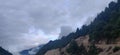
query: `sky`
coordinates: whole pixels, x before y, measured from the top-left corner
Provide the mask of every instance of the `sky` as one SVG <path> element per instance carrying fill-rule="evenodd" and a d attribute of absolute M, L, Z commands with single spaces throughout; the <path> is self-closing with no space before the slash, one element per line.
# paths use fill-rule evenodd
<path fill-rule="evenodd" d="M 8 50 L 15 55 L 19 55 L 19 52 L 23 50 L 38 46 L 39 45 L 44 44 L 51 40 L 54 40 L 60 37 L 68 35 L 71 32 L 75 31 L 75 30 L 78 26 L 79 28 L 83 25 L 85 24 L 89 24 L 90 22 L 94 20 L 95 16 L 99 13 L 104 10 L 112 0 L 0 0 L 0 46 L 1 46 L 7 50 Z"/>

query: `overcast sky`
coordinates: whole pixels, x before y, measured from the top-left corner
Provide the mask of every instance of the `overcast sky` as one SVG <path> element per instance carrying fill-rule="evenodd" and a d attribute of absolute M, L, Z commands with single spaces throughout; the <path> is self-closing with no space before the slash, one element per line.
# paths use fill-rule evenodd
<path fill-rule="evenodd" d="M 46 43 L 50 40 L 54 40 L 58 38 L 59 36 L 68 35 L 68 33 L 69 33 L 73 31 L 78 27 L 80 27 L 84 24 L 87 24 L 91 22 L 97 14 L 103 10 L 108 4 L 108 3 L 113 0 L 0 0 L 0 46 L 1 46 L 6 49 L 13 53 L 15 55 L 19 55 L 19 52 L 23 50 L 31 48 L 39 45 L 42 44 Z"/>

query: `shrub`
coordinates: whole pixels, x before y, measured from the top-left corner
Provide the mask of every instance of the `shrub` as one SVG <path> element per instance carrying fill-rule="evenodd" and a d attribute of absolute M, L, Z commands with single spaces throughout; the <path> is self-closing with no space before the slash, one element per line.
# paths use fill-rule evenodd
<path fill-rule="evenodd" d="M 113 52 L 116 52 L 120 50 L 120 47 L 116 46 L 115 48 L 114 46 Z"/>

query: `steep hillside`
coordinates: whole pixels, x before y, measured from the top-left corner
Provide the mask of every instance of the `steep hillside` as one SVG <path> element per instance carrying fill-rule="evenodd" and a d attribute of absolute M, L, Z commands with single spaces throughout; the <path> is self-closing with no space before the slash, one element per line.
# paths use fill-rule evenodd
<path fill-rule="evenodd" d="M 73 50 L 72 48 L 73 51 L 75 50 L 76 52 L 76 49 L 75 48 L 77 47 L 81 45 L 83 42 L 84 44 L 84 46 L 88 46 L 88 38 L 89 40 L 88 36 L 85 37 L 80 37 L 74 40 L 71 41 L 73 42 L 71 42 L 66 46 L 62 48 L 59 48 L 47 51 L 45 54 L 46 55 L 69 55 L 69 52 L 68 54 L 67 50 L 71 51 L 69 50 L 71 49 L 68 49 L 71 44 L 72 45 L 75 45 L 73 47 L 74 49 L 74 50 Z M 71 48 L 72 46 L 70 47 Z M 78 46 L 77 46 L 77 45 L 78 45 Z"/>
<path fill-rule="evenodd" d="M 49 51 L 50 53 L 52 52 L 48 50 L 51 50 L 56 51 L 61 50 L 62 47 L 64 49 L 67 45 L 71 45 L 68 47 L 72 46 L 70 47 L 72 48 L 68 49 L 72 51 L 66 51 L 68 52 L 64 55 L 72 55 L 72 54 L 77 55 L 75 54 L 82 55 L 80 54 L 85 55 L 92 55 L 103 54 L 99 52 L 101 52 L 106 53 L 102 51 L 105 50 L 104 47 L 101 46 L 108 46 L 105 48 L 108 48 L 108 52 L 113 49 L 115 50 L 112 52 L 116 52 L 116 49 L 118 52 L 119 48 L 119 45 L 116 44 L 119 44 L 120 32 L 120 0 L 118 0 L 118 2 L 117 3 L 113 2 L 110 3 L 108 7 L 106 7 L 106 9 L 96 16 L 95 20 L 93 22 L 92 21 L 90 25 L 84 25 L 80 30 L 79 28 L 75 31 L 77 32 L 70 33 L 68 36 L 64 37 L 61 39 L 53 41 L 51 41 L 44 46 L 44 47 L 40 49 L 38 53 L 35 55 L 49 55 Z M 82 45 L 78 42 L 80 41 L 76 41 L 80 44 L 76 44 L 76 46 L 75 46 L 71 44 L 70 43 L 74 40 L 79 38 L 83 36 L 86 36 L 84 35 L 89 35 L 89 43 L 85 44 L 87 45 L 82 44 Z M 60 55 L 64 54 L 60 52 L 58 52 L 56 53 L 58 54 L 60 53 Z M 81 42 L 83 43 L 87 42 L 85 41 Z M 109 46 L 113 46 L 114 47 L 109 47 Z M 47 51 L 48 53 L 48 54 L 46 53 Z M 69 53 L 71 54 L 67 54 L 68 53 Z M 75 44 L 74 42 L 73 44 Z M 111 51 L 110 53 L 112 53 Z M 99 44 L 101 45 L 98 45 Z M 103 45 L 104 44 L 106 45 Z M 75 47 L 72 47 L 73 46 Z M 89 47 L 86 47 L 87 46 Z M 53 50 L 54 49 L 56 50 Z"/>
<path fill-rule="evenodd" d="M 117 38 L 120 37 L 120 1 L 118 0 L 118 2 L 117 3 L 113 2 L 110 3 L 108 8 L 107 6 L 104 12 L 103 10 L 95 19 L 88 27 L 89 28 L 90 40 L 93 40 L 98 43 L 100 40 L 104 40 L 108 41 L 106 43 L 110 44 L 108 43 L 114 43 Z"/>
<path fill-rule="evenodd" d="M 0 55 L 12 55 L 12 54 L 0 47 Z"/>
<path fill-rule="evenodd" d="M 120 44 L 115 43 L 117 44 L 103 44 L 105 43 L 97 44 L 91 44 L 89 41 L 89 36 L 87 35 L 85 36 L 83 36 L 71 41 L 68 45 L 62 48 L 59 48 L 47 51 L 45 54 L 46 55 L 83 55 L 81 54 L 86 55 L 119 55 L 120 53 Z"/>

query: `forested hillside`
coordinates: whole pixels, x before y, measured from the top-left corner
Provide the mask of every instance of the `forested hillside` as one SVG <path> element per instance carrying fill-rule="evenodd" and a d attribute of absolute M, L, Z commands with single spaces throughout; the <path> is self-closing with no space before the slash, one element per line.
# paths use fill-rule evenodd
<path fill-rule="evenodd" d="M 93 22 L 88 26 L 89 30 L 89 35 L 90 33 L 91 40 L 95 40 L 95 43 L 97 40 L 97 42 L 101 40 L 105 40 L 106 38 L 107 42 L 108 43 L 112 43 L 116 38 L 120 37 L 120 1 L 118 0 L 118 2 L 117 3 L 113 2 L 110 3 L 108 8 L 107 6 L 104 12 L 103 10 L 95 19 L 94 22 Z"/>
<path fill-rule="evenodd" d="M 0 55 L 12 55 L 12 54 L 0 47 Z"/>
<path fill-rule="evenodd" d="M 40 49 L 38 53 L 35 55 L 43 55 L 49 50 L 55 49 L 58 48 L 62 48 L 66 46 L 67 44 L 71 42 L 71 40 L 75 39 L 81 36 L 89 35 L 90 37 L 89 41 L 92 43 L 97 43 L 102 40 L 106 40 L 106 44 L 116 43 L 115 42 L 115 40 L 120 37 L 120 0 L 118 0 L 117 4 L 116 2 L 111 2 L 107 8 L 106 6 L 106 9 L 96 16 L 95 20 L 93 22 L 92 21 L 90 25 L 84 25 L 80 30 L 79 27 L 76 31 L 76 32 L 71 33 L 67 36 L 60 39 L 59 40 L 51 41 L 44 46 L 44 47 Z M 91 51 L 90 53 L 92 54 Z"/>

